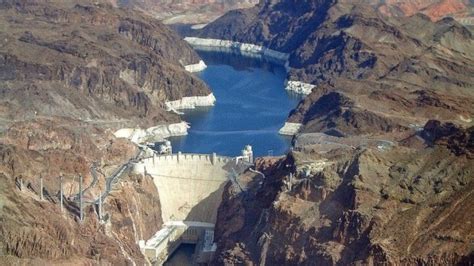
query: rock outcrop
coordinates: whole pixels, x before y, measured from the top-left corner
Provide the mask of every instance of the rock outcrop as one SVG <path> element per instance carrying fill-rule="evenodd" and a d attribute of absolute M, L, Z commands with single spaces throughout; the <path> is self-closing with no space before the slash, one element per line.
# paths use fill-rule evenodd
<path fill-rule="evenodd" d="M 412 1 L 392 0 L 390 1 L 383 1 L 383 3 L 375 0 L 373 4 L 379 4 L 378 9 L 382 14 L 389 16 L 411 16 L 419 12 L 429 16 L 431 20 L 438 21 L 444 17 L 451 16 L 460 21 L 464 21 L 472 23 L 472 11 L 473 9 L 472 2 L 461 0 L 424 0 Z"/>
<path fill-rule="evenodd" d="M 141 116 L 139 124 L 151 126 L 155 123 L 165 121 L 177 122 L 180 118 L 167 112 L 165 102 L 172 101 L 191 96 L 208 96 L 210 92 L 206 85 L 196 77 L 186 72 L 184 66 L 200 63 L 200 59 L 188 44 L 181 40 L 179 36 L 163 25 L 139 13 L 114 8 L 104 4 L 77 4 L 66 1 L 38 1 L 34 3 L 26 2 L 20 5 L 7 1 L 0 11 L 0 18 L 3 29 L 1 34 L 0 59 L 2 93 L 1 102 L 4 107 L 0 110 L 2 117 L 9 119 L 30 118 L 37 116 L 64 116 L 87 120 L 98 120 L 111 121 L 124 120 L 136 126 L 137 121 L 130 121 Z"/>
<path fill-rule="evenodd" d="M 458 127 L 452 123 L 447 123 L 443 124 L 439 121 L 435 120 L 429 120 L 425 126 L 422 133 L 423 137 L 432 145 L 442 145 L 448 148 L 458 156 L 465 155 L 469 158 L 473 159 L 474 153 L 474 126 L 467 129 L 462 129 Z"/>
<path fill-rule="evenodd" d="M 352 148 L 340 146 L 327 152 L 296 150 L 285 158 L 275 161 L 264 160 L 257 162 L 257 167 L 265 176 L 249 172 L 239 178 L 246 193 L 237 193 L 229 186 L 219 210 L 216 228 L 217 249 L 215 264 L 278 265 L 307 265 L 398 264 L 467 265 L 474 262 L 472 246 L 473 227 L 467 222 L 474 218 L 471 209 L 474 201 L 473 160 L 467 153 L 457 151 L 472 149 L 472 133 L 461 128 L 429 121 L 424 131 L 438 132 L 429 139 L 439 139 L 432 144 L 421 148 L 402 146 L 384 147 L 380 145 L 363 145 Z M 441 139 L 463 139 L 446 145 Z"/>
<path fill-rule="evenodd" d="M 116 139 L 111 132 L 86 123 L 69 119 L 50 118 L 26 122 L 17 122 L 8 129 L 0 140 L 0 188 L 1 194 L 0 221 L 0 261 L 4 264 L 44 264 L 59 263 L 92 264 L 98 262 L 108 264 L 147 263 L 137 244 L 138 240 L 147 239 L 159 229 L 162 223 L 158 192 L 152 180 L 148 177 L 129 175 L 126 171 L 119 178 L 121 185 L 114 186 L 102 203 L 103 219 L 99 222 L 97 205 L 90 204 L 108 189 L 106 179 L 113 175 L 119 167 L 137 154 L 138 150 L 135 145 L 123 139 Z M 84 211 L 85 219 L 80 223 L 77 196 L 79 189 L 79 175 L 83 176 Z M 63 175 L 64 212 L 60 208 L 60 175 Z M 40 198 L 40 176 L 43 176 L 43 190 L 44 200 Z"/>

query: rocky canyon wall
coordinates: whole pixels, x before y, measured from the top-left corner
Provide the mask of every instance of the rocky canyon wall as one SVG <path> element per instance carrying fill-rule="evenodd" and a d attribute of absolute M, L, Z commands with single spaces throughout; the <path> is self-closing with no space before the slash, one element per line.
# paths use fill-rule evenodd
<path fill-rule="evenodd" d="M 474 202 L 472 142 L 473 128 L 461 129 L 451 125 L 433 121 L 426 125 L 422 135 L 430 135 L 424 141 L 424 146 L 413 145 L 419 139 L 414 136 L 404 141 L 402 145 L 386 149 L 376 145 L 352 148 L 343 145 L 324 153 L 318 145 L 303 145 L 285 158 L 277 160 L 264 159 L 257 162 L 257 167 L 265 176 L 249 172 L 239 178 L 246 189 L 245 193 L 236 193 L 229 188 L 224 194 L 223 202 L 219 209 L 216 227 L 216 237 L 218 248 L 215 259 L 215 264 L 300 265 L 360 265 L 398 264 L 467 265 L 473 262 L 471 242 L 474 228 L 467 222 L 473 219 L 471 209 Z"/>

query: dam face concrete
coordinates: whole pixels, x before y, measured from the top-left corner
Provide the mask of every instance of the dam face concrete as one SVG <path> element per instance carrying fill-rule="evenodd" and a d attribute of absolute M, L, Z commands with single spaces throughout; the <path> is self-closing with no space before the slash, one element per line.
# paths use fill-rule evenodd
<path fill-rule="evenodd" d="M 229 180 L 228 176 L 232 166 L 235 162 L 229 157 L 218 156 L 214 154 L 210 155 L 198 154 L 179 154 L 154 156 L 144 160 L 134 165 L 134 171 L 138 173 L 150 175 L 153 179 L 158 190 L 162 211 L 162 216 L 163 222 L 178 221 L 196 221 L 210 223 L 215 223 L 217 214 L 217 210 L 221 201 L 224 184 Z"/>
<path fill-rule="evenodd" d="M 211 261 L 216 248 L 214 242 L 214 225 L 216 221 L 217 211 L 222 199 L 223 188 L 226 182 L 231 181 L 234 186 L 240 187 L 236 177 L 237 173 L 246 169 L 253 160 L 253 154 L 251 146 L 247 145 L 242 152 L 242 156 L 233 158 L 229 157 L 218 156 L 214 153 L 209 155 L 205 154 L 179 154 L 157 155 L 154 151 L 152 156 L 148 157 L 133 165 L 133 172 L 152 177 L 158 190 L 164 226 L 149 241 L 141 240 L 139 244 L 142 252 L 153 264 L 160 265 L 165 262 L 170 254 L 182 243 L 195 243 L 196 247 L 193 259 L 195 263 L 199 264 Z"/>

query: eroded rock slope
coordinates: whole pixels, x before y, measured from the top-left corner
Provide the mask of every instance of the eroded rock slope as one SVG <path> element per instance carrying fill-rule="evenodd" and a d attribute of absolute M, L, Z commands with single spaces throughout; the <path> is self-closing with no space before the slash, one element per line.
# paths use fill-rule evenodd
<path fill-rule="evenodd" d="M 215 264 L 280 265 L 417 265 L 468 265 L 473 263 L 472 239 L 474 234 L 470 209 L 474 208 L 473 165 L 474 49 L 474 38 L 470 30 L 452 18 L 435 18 L 422 14 L 391 14 L 381 13 L 383 6 L 372 5 L 374 1 L 330 1 L 317 0 L 301 1 L 262 1 L 253 9 L 232 11 L 201 30 L 201 37 L 231 40 L 261 45 L 290 54 L 288 80 L 313 84 L 314 88 L 289 115 L 288 122 L 303 124 L 293 140 L 293 151 L 283 158 L 259 161 L 256 166 L 265 176 L 250 171 L 239 178 L 246 191 L 238 194 L 230 185 L 219 210 L 216 232 L 218 248 Z M 403 1 L 383 1 L 387 5 L 395 5 Z"/>
<path fill-rule="evenodd" d="M 152 180 L 148 177 L 129 175 L 127 171 L 117 179 L 120 183 L 113 186 L 112 190 L 107 189 L 107 179 L 120 167 L 136 155 L 138 150 L 134 143 L 121 139 L 116 139 L 111 132 L 83 122 L 67 119 L 52 118 L 25 122 L 18 122 L 11 126 L 0 140 L 0 249 L 1 253 L 0 260 L 3 264 L 47 264 L 56 263 L 124 265 L 130 263 L 147 263 L 137 244 L 140 239 L 148 239 L 159 229 L 162 223 L 158 192 Z M 83 175 L 84 203 L 84 221 L 79 221 L 79 206 L 78 202 L 79 184 L 79 175 Z M 99 222 L 97 205 L 91 203 L 97 200 L 100 194 L 109 192 L 103 203 L 103 221 Z M 64 212 L 60 208 L 60 175 L 63 175 Z M 43 176 L 44 200 L 40 199 L 40 176 Z"/>
<path fill-rule="evenodd" d="M 158 22 L 136 12 L 121 10 L 105 4 L 93 4 L 86 1 L 6 1 L 1 5 L 0 16 L 2 28 L 0 50 L 1 114 L 3 118 L 12 120 L 30 118 L 36 115 L 43 116 L 64 116 L 87 120 L 128 120 L 140 117 L 134 124 L 150 124 L 165 120 L 178 121 L 179 119 L 165 112 L 164 104 L 165 100 L 176 100 L 186 96 L 196 96 L 207 95 L 211 92 L 204 83 L 184 70 L 183 65 L 196 63 L 200 60 L 195 52 L 173 32 Z"/>
<path fill-rule="evenodd" d="M 257 163 L 257 167 L 266 177 L 250 172 L 239 179 L 247 189 L 245 193 L 237 193 L 229 186 L 218 214 L 217 233 L 218 249 L 215 264 L 276 265 L 352 265 L 358 263 L 373 265 L 414 265 L 418 264 L 437 265 L 468 265 L 474 261 L 472 246 L 474 228 L 470 222 L 474 217 L 470 210 L 474 207 L 473 166 L 473 128 L 463 129 L 450 124 L 442 124 L 438 121 L 430 121 L 419 135 L 414 135 L 404 140 L 400 146 L 383 147 L 381 143 L 354 147 L 342 145 L 328 152 L 322 152 L 308 144 L 279 160 L 264 160 Z M 413 145 L 418 141 L 422 146 Z"/>

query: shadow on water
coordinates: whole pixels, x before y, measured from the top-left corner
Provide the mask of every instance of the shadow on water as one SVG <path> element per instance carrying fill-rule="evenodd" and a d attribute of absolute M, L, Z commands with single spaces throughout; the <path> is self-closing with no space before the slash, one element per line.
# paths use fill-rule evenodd
<path fill-rule="evenodd" d="M 209 67 L 197 75 L 207 83 L 212 90 L 217 100 L 215 107 L 202 108 L 186 111 L 182 118 L 191 124 L 189 135 L 182 137 L 171 138 L 174 152 L 210 153 L 215 152 L 221 155 L 232 156 L 240 155 L 241 149 L 248 144 L 253 146 L 254 156 L 263 156 L 268 154 L 281 155 L 287 152 L 290 146 L 291 138 L 279 135 L 278 130 L 283 126 L 290 111 L 294 108 L 302 97 L 296 94 L 287 92 L 284 88 L 284 83 L 286 76 L 286 72 L 283 66 L 265 60 L 252 58 L 230 53 L 198 52 Z"/>

